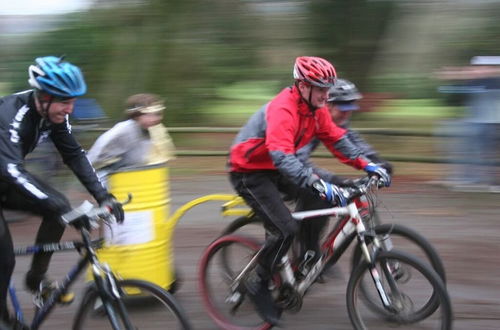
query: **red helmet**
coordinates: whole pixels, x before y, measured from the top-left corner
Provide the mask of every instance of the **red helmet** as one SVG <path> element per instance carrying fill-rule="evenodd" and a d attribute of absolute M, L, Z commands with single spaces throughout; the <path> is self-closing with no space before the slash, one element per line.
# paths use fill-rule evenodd
<path fill-rule="evenodd" d="M 330 87 L 334 85 L 336 77 L 336 73 L 335 69 L 331 63 L 322 58 L 316 57 L 303 56 L 296 59 L 293 72 L 294 79 L 304 81 L 312 85 L 320 87 Z"/>

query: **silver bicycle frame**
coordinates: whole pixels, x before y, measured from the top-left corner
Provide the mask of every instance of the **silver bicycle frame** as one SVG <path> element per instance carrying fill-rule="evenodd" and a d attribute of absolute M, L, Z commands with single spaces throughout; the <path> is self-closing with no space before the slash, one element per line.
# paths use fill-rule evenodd
<path fill-rule="evenodd" d="M 344 216 L 349 216 L 349 221 L 345 223 L 336 237 L 333 242 L 334 249 L 342 244 L 355 230 L 361 238 L 366 231 L 366 228 L 361 218 L 356 204 L 353 202 L 344 207 L 335 207 L 323 209 L 295 212 L 291 214 L 293 218 L 300 221 L 310 218 L 314 218 L 320 216 L 333 216 L 337 217 Z M 316 278 L 321 271 L 323 267 L 322 259 L 318 260 L 305 279 L 297 284 L 294 274 L 287 255 L 281 259 L 281 267 L 280 274 L 284 282 L 293 286 L 302 295 L 314 282 Z M 372 276 L 384 303 L 388 304 L 387 298 L 382 288 L 377 270 L 373 268 Z M 364 257 L 370 264 L 372 261 L 372 257 L 365 242 L 361 242 L 360 247 Z M 380 245 L 375 236 L 374 243 L 378 247 Z"/>

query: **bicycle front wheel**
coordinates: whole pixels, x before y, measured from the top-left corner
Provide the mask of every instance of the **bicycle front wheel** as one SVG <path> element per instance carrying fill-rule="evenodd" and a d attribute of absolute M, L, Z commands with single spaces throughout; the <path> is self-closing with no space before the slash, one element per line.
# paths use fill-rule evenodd
<path fill-rule="evenodd" d="M 350 319 L 355 329 L 385 329 L 403 324 L 406 329 L 437 329 L 446 330 L 451 329 L 452 321 L 452 307 L 447 291 L 441 279 L 434 270 L 413 256 L 401 251 L 391 250 L 393 251 L 380 251 L 372 264 L 364 262 L 358 265 L 351 275 L 347 289 L 347 307 Z M 424 308 L 431 297 L 435 298 L 439 304 L 431 316 Z M 379 298 L 366 301 L 366 290 L 370 290 L 370 296 Z M 378 302 L 376 309 L 369 305 Z M 375 312 L 382 309 L 383 313 Z"/>
<path fill-rule="evenodd" d="M 76 315 L 73 326 L 73 330 L 88 329 L 113 329 L 109 318 L 116 318 L 121 325 L 121 329 L 127 329 L 124 319 L 128 318 L 134 329 L 139 329 L 143 330 L 152 329 L 191 329 L 187 317 L 184 312 L 183 309 L 173 296 L 165 290 L 152 283 L 140 280 L 130 279 L 128 280 L 120 280 L 116 282 L 119 289 L 122 293 L 122 301 L 125 308 L 122 312 L 118 305 L 112 304 L 104 306 L 99 293 L 95 285 L 90 285 L 84 294 Z M 110 313 L 114 315 L 107 315 Z"/>
<path fill-rule="evenodd" d="M 429 264 L 439 276 L 445 285 L 445 272 L 443 264 L 437 252 L 427 239 L 415 231 L 407 227 L 396 224 L 384 224 L 373 227 L 375 233 L 379 238 L 383 246 L 383 250 L 392 250 L 394 245 L 397 250 L 402 250 L 410 254 Z M 363 281 L 360 285 L 365 298 L 366 305 L 374 310 L 374 312 L 382 314 L 388 312 L 377 303 L 379 299 L 378 294 L 371 292 L 365 286 L 372 287 L 371 279 L 367 279 L 367 281 Z M 432 314 L 439 307 L 439 302 L 434 295 L 429 297 L 428 303 L 422 305 L 418 314 L 422 320 Z M 357 265 L 361 263 L 362 257 L 361 250 L 358 245 L 353 254 L 352 263 L 353 270 Z"/>

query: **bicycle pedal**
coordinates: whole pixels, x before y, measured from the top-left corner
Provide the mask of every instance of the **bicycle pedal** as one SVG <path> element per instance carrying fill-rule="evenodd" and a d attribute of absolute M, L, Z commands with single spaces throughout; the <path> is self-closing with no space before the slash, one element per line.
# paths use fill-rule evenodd
<path fill-rule="evenodd" d="M 226 300 L 226 302 L 229 302 L 233 304 L 233 305 L 230 310 L 231 315 L 236 315 L 236 314 L 244 300 L 244 295 L 240 294 L 238 295 L 237 295 L 231 300 Z"/>
<path fill-rule="evenodd" d="M 40 284 L 40 290 L 35 294 L 33 299 L 36 306 L 40 307 L 44 305 L 44 304 L 54 291 L 58 289 L 58 282 L 46 282 Z M 68 305 L 73 302 L 75 298 L 75 294 L 72 292 L 65 292 L 57 299 L 56 303 L 62 305 Z"/>
<path fill-rule="evenodd" d="M 72 303 L 74 301 L 75 297 L 75 293 L 71 292 L 69 292 L 62 295 L 61 296 L 58 300 L 58 303 L 61 305 L 68 305 Z"/>

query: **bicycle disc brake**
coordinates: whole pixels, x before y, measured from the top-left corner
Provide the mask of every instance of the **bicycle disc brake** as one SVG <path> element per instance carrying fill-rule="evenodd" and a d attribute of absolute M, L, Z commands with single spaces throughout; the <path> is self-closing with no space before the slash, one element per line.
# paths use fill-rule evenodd
<path fill-rule="evenodd" d="M 411 298 L 407 295 L 401 292 L 397 298 L 390 294 L 391 300 L 391 306 L 390 310 L 392 315 L 388 318 L 400 324 L 407 324 L 412 322 L 409 316 L 413 315 L 415 308 L 414 304 Z"/>

